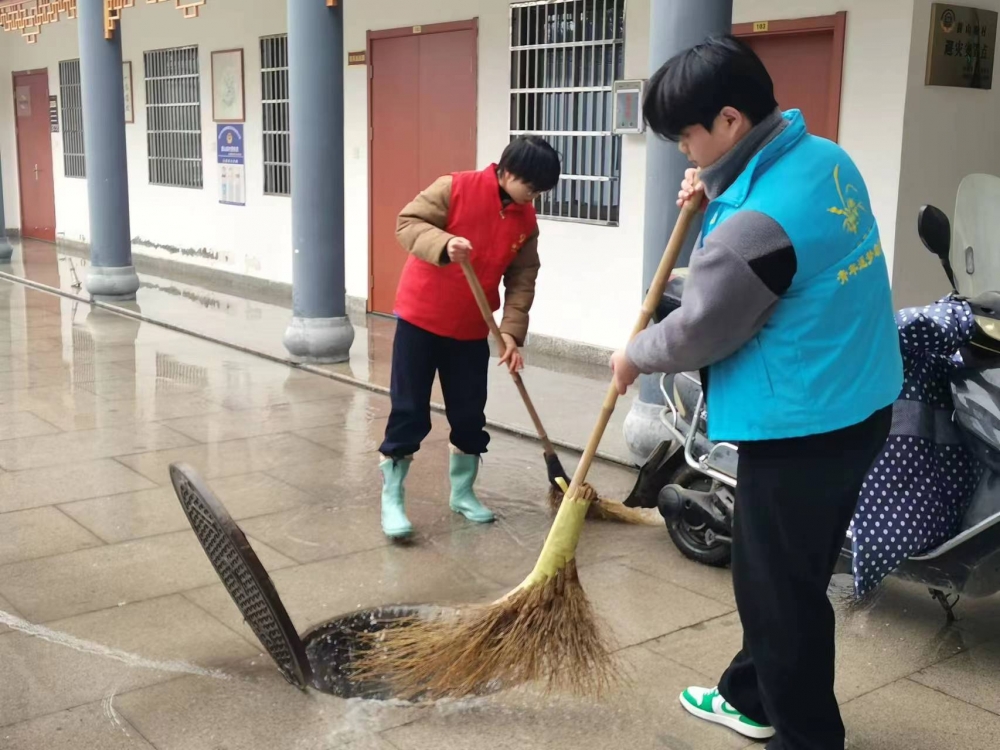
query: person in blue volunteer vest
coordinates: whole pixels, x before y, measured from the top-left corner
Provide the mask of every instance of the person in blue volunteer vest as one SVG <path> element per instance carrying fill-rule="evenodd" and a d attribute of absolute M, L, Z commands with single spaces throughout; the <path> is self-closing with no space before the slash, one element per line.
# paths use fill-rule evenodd
<path fill-rule="evenodd" d="M 732 561 L 733 587 L 744 632 L 743 646 L 716 688 L 690 688 L 681 695 L 682 706 L 694 715 L 759 740 L 770 740 L 769 750 L 844 750 L 845 731 L 834 692 L 835 616 L 826 592 L 865 477 L 890 433 L 891 407 L 902 387 L 902 367 L 885 255 L 863 177 L 847 153 L 836 144 L 810 134 L 800 111 L 779 111 L 771 78 L 757 56 L 740 41 L 716 36 L 672 58 L 651 78 L 643 116 L 656 134 L 673 141 L 699 170 L 689 169 L 679 194 L 679 206 L 703 190 L 707 201 L 701 238 L 692 257 L 680 308 L 611 357 L 614 377 L 621 394 L 643 373 L 702 371 L 707 393 L 709 434 L 713 440 L 738 443 L 739 459 Z"/>

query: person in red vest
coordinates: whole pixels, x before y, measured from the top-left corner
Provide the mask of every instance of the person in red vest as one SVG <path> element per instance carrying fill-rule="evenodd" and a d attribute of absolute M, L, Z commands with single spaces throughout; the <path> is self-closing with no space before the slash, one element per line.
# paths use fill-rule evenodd
<path fill-rule="evenodd" d="M 415 454 L 431 429 L 430 400 L 435 374 L 439 375 L 450 426 L 450 509 L 476 523 L 492 523 L 495 515 L 477 499 L 474 491 L 481 455 L 486 452 L 490 437 L 485 430 L 490 333 L 459 264 L 470 260 L 494 311 L 500 308 L 499 286 L 502 279 L 505 290 L 501 330 L 506 347 L 501 360 L 513 373 L 524 367 L 519 348 L 525 340 L 540 262 L 537 250 L 538 229 L 533 201 L 557 185 L 561 171 L 559 155 L 547 142 L 536 136 L 521 136 L 510 143 L 498 162 L 481 171 L 461 172 L 440 178 L 401 211 L 397 226 L 397 239 L 410 254 L 401 276 L 394 309 L 398 321 L 394 340 L 390 391 L 392 407 L 379 459 L 382 476 L 381 524 L 384 534 L 393 540 L 411 536 L 414 528 L 405 514 L 404 482 Z"/>

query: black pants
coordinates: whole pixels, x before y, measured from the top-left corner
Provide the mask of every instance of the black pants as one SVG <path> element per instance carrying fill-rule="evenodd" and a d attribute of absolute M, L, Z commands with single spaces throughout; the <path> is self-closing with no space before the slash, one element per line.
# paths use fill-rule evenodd
<path fill-rule="evenodd" d="M 837 432 L 795 439 L 740 443 L 732 563 L 735 594 L 744 632 L 743 648 L 719 683 L 720 693 L 736 709 L 758 723 L 774 726 L 776 733 L 767 750 L 844 750 L 845 731 L 834 692 L 835 640 L 835 613 L 826 593 L 865 478 L 889 435 L 892 408 L 881 410 L 861 424 Z"/>
<path fill-rule="evenodd" d="M 439 375 L 448 420 L 451 427 L 451 444 L 465 454 L 480 455 L 486 452 L 490 437 L 485 430 L 488 369 L 490 352 L 487 340 L 461 341 L 436 335 L 400 319 L 397 324 L 394 340 L 390 390 L 392 406 L 384 441 L 379 451 L 387 457 L 400 458 L 414 454 L 431 429 L 430 401 L 435 374 Z"/>

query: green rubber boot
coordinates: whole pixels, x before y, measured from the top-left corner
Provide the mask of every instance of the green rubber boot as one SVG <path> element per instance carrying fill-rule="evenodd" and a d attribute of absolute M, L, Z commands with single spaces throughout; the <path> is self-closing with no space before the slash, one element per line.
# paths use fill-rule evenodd
<path fill-rule="evenodd" d="M 451 486 L 450 507 L 454 512 L 459 513 L 472 522 L 484 524 L 493 522 L 495 518 L 494 513 L 480 503 L 474 492 L 473 487 L 478 475 L 480 456 L 462 454 L 453 451 L 450 457 L 450 476 Z"/>
<path fill-rule="evenodd" d="M 380 468 L 383 479 L 383 487 L 381 499 L 381 525 L 384 534 L 391 539 L 404 539 L 410 537 L 414 530 L 404 511 L 405 497 L 404 482 L 412 462 L 412 458 L 397 459 L 383 458 L 380 464 Z"/>

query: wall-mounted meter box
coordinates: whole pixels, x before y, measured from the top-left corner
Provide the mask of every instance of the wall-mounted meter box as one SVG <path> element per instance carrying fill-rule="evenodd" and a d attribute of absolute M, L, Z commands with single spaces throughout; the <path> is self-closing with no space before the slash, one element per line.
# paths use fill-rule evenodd
<path fill-rule="evenodd" d="M 618 80 L 613 84 L 613 133 L 617 135 L 626 134 L 642 134 L 645 130 L 645 125 L 642 114 L 642 104 L 646 84 L 646 80 Z"/>

